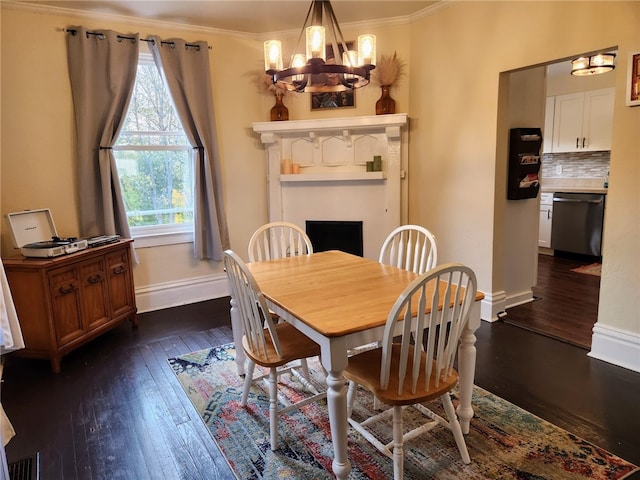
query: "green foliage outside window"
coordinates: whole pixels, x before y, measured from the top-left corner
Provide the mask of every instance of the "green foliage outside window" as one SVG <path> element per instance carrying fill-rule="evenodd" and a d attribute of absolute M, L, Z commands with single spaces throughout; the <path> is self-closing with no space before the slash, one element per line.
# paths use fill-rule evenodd
<path fill-rule="evenodd" d="M 191 156 L 192 149 L 187 140 L 168 92 L 154 62 L 140 60 L 134 91 L 121 133 L 114 149 L 129 225 L 133 227 L 193 223 L 193 164 Z"/>

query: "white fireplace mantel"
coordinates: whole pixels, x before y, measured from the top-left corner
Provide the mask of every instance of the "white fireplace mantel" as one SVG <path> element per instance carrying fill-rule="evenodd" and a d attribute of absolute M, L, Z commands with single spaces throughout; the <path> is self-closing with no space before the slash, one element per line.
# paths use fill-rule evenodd
<path fill-rule="evenodd" d="M 274 122 L 253 123 L 253 131 L 259 134 L 266 151 L 269 221 L 289 221 L 304 228 L 307 220 L 363 221 L 363 256 L 377 260 L 380 247 L 387 234 L 401 223 L 401 172 L 402 131 L 409 121 L 406 114 L 385 115 Z M 366 164 L 375 156 L 382 157 L 382 171 L 367 171 Z M 285 164 L 297 164 L 299 174 L 281 173 Z"/>
<path fill-rule="evenodd" d="M 400 128 L 407 124 L 407 114 L 384 115 L 334 118 L 311 120 L 298 120 L 279 122 L 258 122 L 253 124 L 253 129 L 256 133 L 260 133 L 262 142 L 266 144 L 274 142 L 276 136 L 288 136 L 302 133 L 312 135 L 322 132 L 337 132 L 360 133 L 369 131 L 376 132 L 384 131 L 390 137 L 400 137 Z"/>

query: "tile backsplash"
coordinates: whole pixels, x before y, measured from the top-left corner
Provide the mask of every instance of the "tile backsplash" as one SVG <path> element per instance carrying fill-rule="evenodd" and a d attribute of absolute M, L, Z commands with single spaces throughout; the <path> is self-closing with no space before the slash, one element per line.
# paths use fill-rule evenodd
<path fill-rule="evenodd" d="M 595 151 L 592 152 L 544 153 L 542 160 L 542 178 L 605 178 L 609 169 L 610 151 Z"/>

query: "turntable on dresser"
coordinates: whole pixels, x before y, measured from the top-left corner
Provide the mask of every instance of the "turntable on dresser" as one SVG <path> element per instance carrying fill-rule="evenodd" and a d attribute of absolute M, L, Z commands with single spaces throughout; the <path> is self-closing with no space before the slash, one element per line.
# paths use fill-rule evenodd
<path fill-rule="evenodd" d="M 88 248 L 88 243 L 86 239 L 78 239 L 74 237 L 64 238 L 57 235 L 54 223 L 49 209 L 40 209 L 6 214 L 10 226 L 15 248 L 20 248 L 22 255 L 26 257 L 47 258 L 73 253 Z"/>
<path fill-rule="evenodd" d="M 66 239 L 55 236 L 51 240 L 36 242 L 24 245 L 20 248 L 23 255 L 27 257 L 55 257 L 61 255 L 73 253 L 88 248 L 87 240 L 78 240 L 74 237 L 70 237 Z"/>

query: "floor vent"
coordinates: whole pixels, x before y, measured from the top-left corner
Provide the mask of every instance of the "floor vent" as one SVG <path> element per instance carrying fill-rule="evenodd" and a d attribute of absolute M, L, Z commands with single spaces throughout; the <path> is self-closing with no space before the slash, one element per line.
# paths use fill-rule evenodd
<path fill-rule="evenodd" d="M 9 480 L 39 480 L 39 453 L 37 453 L 30 457 L 13 462 L 8 465 L 9 476 Z"/>

